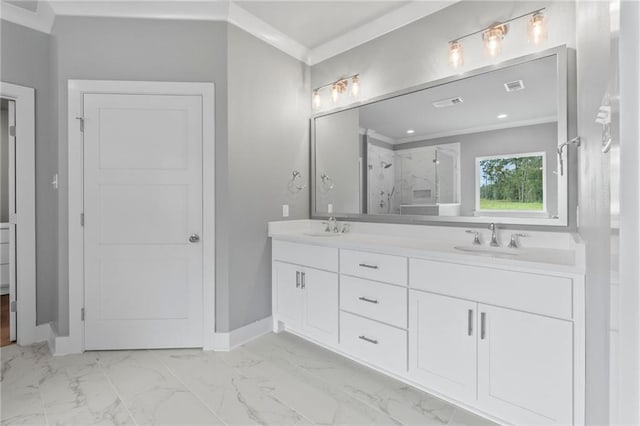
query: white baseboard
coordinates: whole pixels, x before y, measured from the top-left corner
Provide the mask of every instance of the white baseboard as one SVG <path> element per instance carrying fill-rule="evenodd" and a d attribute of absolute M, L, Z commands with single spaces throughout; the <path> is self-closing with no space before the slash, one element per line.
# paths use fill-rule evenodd
<path fill-rule="evenodd" d="M 215 333 L 212 340 L 211 344 L 204 347 L 204 350 L 225 351 L 229 351 L 254 339 L 271 332 L 273 327 L 273 318 L 270 316 L 230 332 L 222 333 Z"/>

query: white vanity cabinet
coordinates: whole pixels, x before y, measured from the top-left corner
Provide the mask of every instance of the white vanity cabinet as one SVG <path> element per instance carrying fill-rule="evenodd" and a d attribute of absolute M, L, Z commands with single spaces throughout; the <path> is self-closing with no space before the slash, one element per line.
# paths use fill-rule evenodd
<path fill-rule="evenodd" d="M 274 242 L 273 247 L 272 281 L 273 291 L 273 309 L 274 321 L 281 321 L 289 328 L 319 342 L 332 346 L 337 346 L 339 329 L 338 321 L 339 311 L 339 299 L 338 274 L 330 270 L 337 271 L 338 250 L 334 248 L 318 247 L 313 247 L 287 242 Z M 316 268 L 321 267 L 330 269 L 329 271 Z M 288 263 L 294 261 L 299 263 Z"/>
<path fill-rule="evenodd" d="M 410 330 L 409 375 L 417 382 L 463 402 L 472 403 L 477 399 L 476 386 L 477 332 L 476 327 L 477 303 L 436 294 L 412 290 L 410 297 Z"/>
<path fill-rule="evenodd" d="M 584 276 L 578 273 L 550 272 L 543 268 L 528 268 L 505 262 L 483 262 L 463 257 L 438 258 L 405 256 L 398 250 L 377 247 L 371 250 L 342 247 L 338 237 L 320 244 L 273 240 L 273 300 L 274 330 L 287 329 L 406 382 L 479 413 L 508 424 L 572 425 L 584 423 Z"/>
<path fill-rule="evenodd" d="M 424 386 L 444 393 L 516 424 L 555 424 L 564 425 L 573 423 L 574 324 L 572 320 L 572 298 L 563 299 L 563 292 L 572 292 L 572 280 L 567 278 L 510 271 L 411 258 L 410 267 L 410 308 L 409 375 Z M 532 295 L 539 291 L 549 297 L 548 301 Z"/>

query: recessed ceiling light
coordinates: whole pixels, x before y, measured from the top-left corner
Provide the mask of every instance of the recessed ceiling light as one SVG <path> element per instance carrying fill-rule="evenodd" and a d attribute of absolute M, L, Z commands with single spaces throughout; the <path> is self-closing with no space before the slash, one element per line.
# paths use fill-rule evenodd
<path fill-rule="evenodd" d="M 508 115 L 503 113 L 498 115 L 497 116 L 498 119 L 503 119 L 508 117 Z"/>
<path fill-rule="evenodd" d="M 415 130 L 411 129 L 410 129 L 406 131 L 407 134 L 411 134 L 415 133 Z"/>

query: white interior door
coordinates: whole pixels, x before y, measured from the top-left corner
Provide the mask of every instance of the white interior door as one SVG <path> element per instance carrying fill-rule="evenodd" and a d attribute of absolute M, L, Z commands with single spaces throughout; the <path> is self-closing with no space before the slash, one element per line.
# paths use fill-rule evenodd
<path fill-rule="evenodd" d="M 9 317 L 10 335 L 10 341 L 14 342 L 17 338 L 17 320 L 16 311 L 17 297 L 16 262 L 16 177 L 16 108 L 15 101 L 8 101 L 8 126 L 9 130 L 8 147 L 9 155 L 8 162 L 8 166 L 8 177 L 9 222 L 9 289 L 10 311 Z"/>
<path fill-rule="evenodd" d="M 202 231 L 202 97 L 196 96 L 114 94 L 84 94 L 84 155 L 85 349 L 161 348 L 166 347 L 201 347 L 203 339 L 203 266 L 202 245 L 198 238 Z"/>

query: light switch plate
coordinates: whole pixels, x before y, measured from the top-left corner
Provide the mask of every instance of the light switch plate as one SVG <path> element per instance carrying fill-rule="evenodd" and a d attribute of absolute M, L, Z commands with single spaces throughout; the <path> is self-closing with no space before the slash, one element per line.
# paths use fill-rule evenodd
<path fill-rule="evenodd" d="M 289 205 L 287 204 L 283 204 L 282 207 L 282 216 L 286 218 L 287 217 L 289 217 Z"/>
<path fill-rule="evenodd" d="M 333 213 L 333 204 L 330 203 L 329 205 L 328 203 L 327 210 L 329 214 Z"/>

